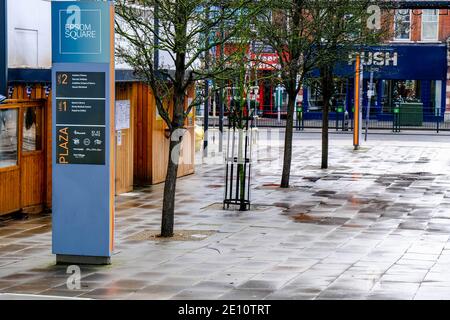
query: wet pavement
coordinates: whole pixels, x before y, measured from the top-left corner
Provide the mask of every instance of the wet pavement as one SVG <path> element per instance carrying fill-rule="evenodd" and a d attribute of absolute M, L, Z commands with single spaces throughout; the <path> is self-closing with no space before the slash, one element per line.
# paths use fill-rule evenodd
<path fill-rule="evenodd" d="M 255 154 L 256 162 L 253 167 L 252 191 L 253 209 L 249 212 L 223 211 L 220 204 L 223 193 L 223 166 L 215 164 L 200 164 L 195 175 L 181 179 L 178 184 L 176 226 L 178 230 L 192 230 L 209 236 L 195 241 L 156 241 L 138 235 L 159 229 L 161 207 L 162 185 L 143 188 L 117 198 L 116 247 L 112 265 L 104 267 L 81 266 L 81 289 L 69 290 L 66 283 L 69 276 L 65 266 L 55 266 L 51 250 L 51 215 L 0 221 L 0 294 L 0 299 L 16 299 L 14 294 L 102 299 L 450 299 L 450 137 L 436 137 L 392 136 L 374 135 L 360 151 L 353 151 L 350 135 L 333 135 L 330 153 L 330 170 L 320 170 L 320 135 L 296 133 L 292 174 L 292 188 L 285 190 L 277 187 L 281 170 L 279 143 L 260 147 Z M 259 143 L 265 139 L 260 131 Z"/>

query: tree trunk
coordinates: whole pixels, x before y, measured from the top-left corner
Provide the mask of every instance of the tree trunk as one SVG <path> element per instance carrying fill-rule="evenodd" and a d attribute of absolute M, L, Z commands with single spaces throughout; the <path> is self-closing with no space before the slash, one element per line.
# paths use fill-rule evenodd
<path fill-rule="evenodd" d="M 174 225 L 176 185 L 180 154 L 180 148 L 184 132 L 183 127 L 185 118 L 184 114 L 185 102 L 184 82 L 186 69 L 185 64 L 186 55 L 184 51 L 176 54 L 175 65 L 175 74 L 173 86 L 173 105 L 169 153 L 166 178 L 165 182 L 161 228 L 161 237 L 172 237 L 174 232 Z M 176 38 L 183 39 L 186 37 L 187 25 L 182 25 L 175 28 Z M 183 6 L 177 9 L 178 18 L 183 17 Z"/>
<path fill-rule="evenodd" d="M 323 117 L 322 134 L 322 156 L 321 167 L 322 169 L 326 169 L 328 168 L 328 164 L 329 142 L 329 108 L 328 103 L 324 103 Z"/>
<path fill-rule="evenodd" d="M 171 137 L 168 164 L 164 190 L 163 209 L 162 214 L 161 233 L 161 237 L 172 237 L 174 230 L 174 220 L 175 198 L 176 187 L 178 167 L 179 163 L 181 139 L 177 139 L 173 142 Z"/>
<path fill-rule="evenodd" d="M 332 87 L 333 85 L 332 80 L 332 76 L 331 71 L 329 67 L 325 67 L 321 69 L 322 92 L 323 94 L 323 109 L 322 140 L 322 154 L 321 169 L 328 169 L 329 147 L 329 110 L 330 106 L 329 103 L 332 96 Z"/>
<path fill-rule="evenodd" d="M 290 177 L 292 157 L 293 132 L 293 119 L 295 103 L 296 94 L 292 92 L 289 92 L 286 126 L 285 134 L 284 153 L 283 168 L 281 184 L 281 188 L 289 188 L 290 182 Z"/>

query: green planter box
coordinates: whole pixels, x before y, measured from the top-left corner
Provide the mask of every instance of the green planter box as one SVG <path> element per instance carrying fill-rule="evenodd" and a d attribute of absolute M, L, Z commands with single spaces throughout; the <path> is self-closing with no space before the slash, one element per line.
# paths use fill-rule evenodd
<path fill-rule="evenodd" d="M 423 103 L 401 103 L 400 105 L 399 118 L 399 122 L 400 126 L 422 126 L 423 122 Z"/>

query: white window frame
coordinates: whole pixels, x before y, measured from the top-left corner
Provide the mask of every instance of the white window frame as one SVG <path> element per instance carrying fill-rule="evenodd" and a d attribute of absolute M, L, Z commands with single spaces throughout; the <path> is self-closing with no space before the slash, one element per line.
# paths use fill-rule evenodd
<path fill-rule="evenodd" d="M 394 41 L 411 41 L 412 25 L 412 10 L 408 9 L 401 9 L 396 11 L 394 15 Z M 409 35 L 408 39 L 401 38 L 397 38 L 397 17 L 398 13 L 397 12 L 401 10 L 408 10 L 409 12 L 409 31 L 408 35 Z"/>
<path fill-rule="evenodd" d="M 439 17 L 440 13 L 439 9 L 424 9 L 422 10 L 421 29 L 421 41 L 427 42 L 428 41 L 433 42 L 438 41 L 439 37 Z M 434 38 L 425 39 L 424 36 L 424 11 L 426 10 L 432 10 L 436 11 L 436 37 Z M 430 23 L 429 21 L 426 22 Z"/>

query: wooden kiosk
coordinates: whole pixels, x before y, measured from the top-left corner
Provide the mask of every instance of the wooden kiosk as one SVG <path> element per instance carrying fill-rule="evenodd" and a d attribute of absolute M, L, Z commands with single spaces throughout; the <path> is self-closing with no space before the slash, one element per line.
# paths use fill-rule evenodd
<path fill-rule="evenodd" d="M 0 141 L 4 141 L 0 145 L 0 215 L 22 211 L 28 213 L 39 213 L 47 208 L 51 208 L 52 147 L 51 134 L 51 91 L 41 83 L 30 86 L 18 84 L 13 86 L 11 99 L 5 104 L 0 105 Z M 132 191 L 135 186 L 150 185 L 164 182 L 167 168 L 169 142 L 165 123 L 158 115 L 152 91 L 144 84 L 134 81 L 116 83 L 116 107 L 119 101 L 129 101 L 129 127 L 116 132 L 116 173 L 115 182 L 117 195 Z M 195 142 L 194 128 L 195 122 L 195 115 L 193 111 L 186 121 L 187 132 L 182 145 L 179 170 L 179 176 L 194 174 Z M 188 99 L 194 99 L 195 89 L 191 88 L 188 93 Z"/>
<path fill-rule="evenodd" d="M 157 184 L 165 181 L 167 166 L 169 147 L 169 139 L 167 135 L 167 127 L 163 120 L 158 114 L 154 97 L 152 91 L 144 84 L 137 82 L 130 83 L 120 83 L 116 85 L 116 89 L 117 101 L 130 99 L 131 104 L 131 118 L 132 123 L 131 130 L 121 133 L 122 137 L 122 143 L 126 144 L 133 145 L 132 158 L 131 154 L 127 154 L 129 148 L 122 148 L 118 147 L 117 154 L 116 183 L 121 184 L 117 179 L 122 179 L 121 191 L 131 191 L 133 185 L 148 185 Z M 195 115 L 193 110 L 185 124 L 187 131 L 182 144 L 179 171 L 179 176 L 185 176 L 194 173 L 195 143 L 194 129 L 195 123 Z M 193 99 L 195 92 L 195 88 L 190 88 L 188 92 L 188 100 Z M 130 179 L 130 174 L 132 168 L 133 170 L 133 179 Z M 119 161 L 123 158 L 127 158 L 127 161 Z M 132 160 L 132 166 L 128 161 Z"/>
<path fill-rule="evenodd" d="M 24 87 L 15 87 L 12 101 L 8 100 L 6 104 L 0 105 L 0 215 L 6 214 L 22 210 L 26 212 L 35 213 L 41 212 L 45 207 L 49 207 L 51 202 L 51 111 L 51 101 L 47 97 L 45 88 L 38 85 L 28 98 Z"/>

